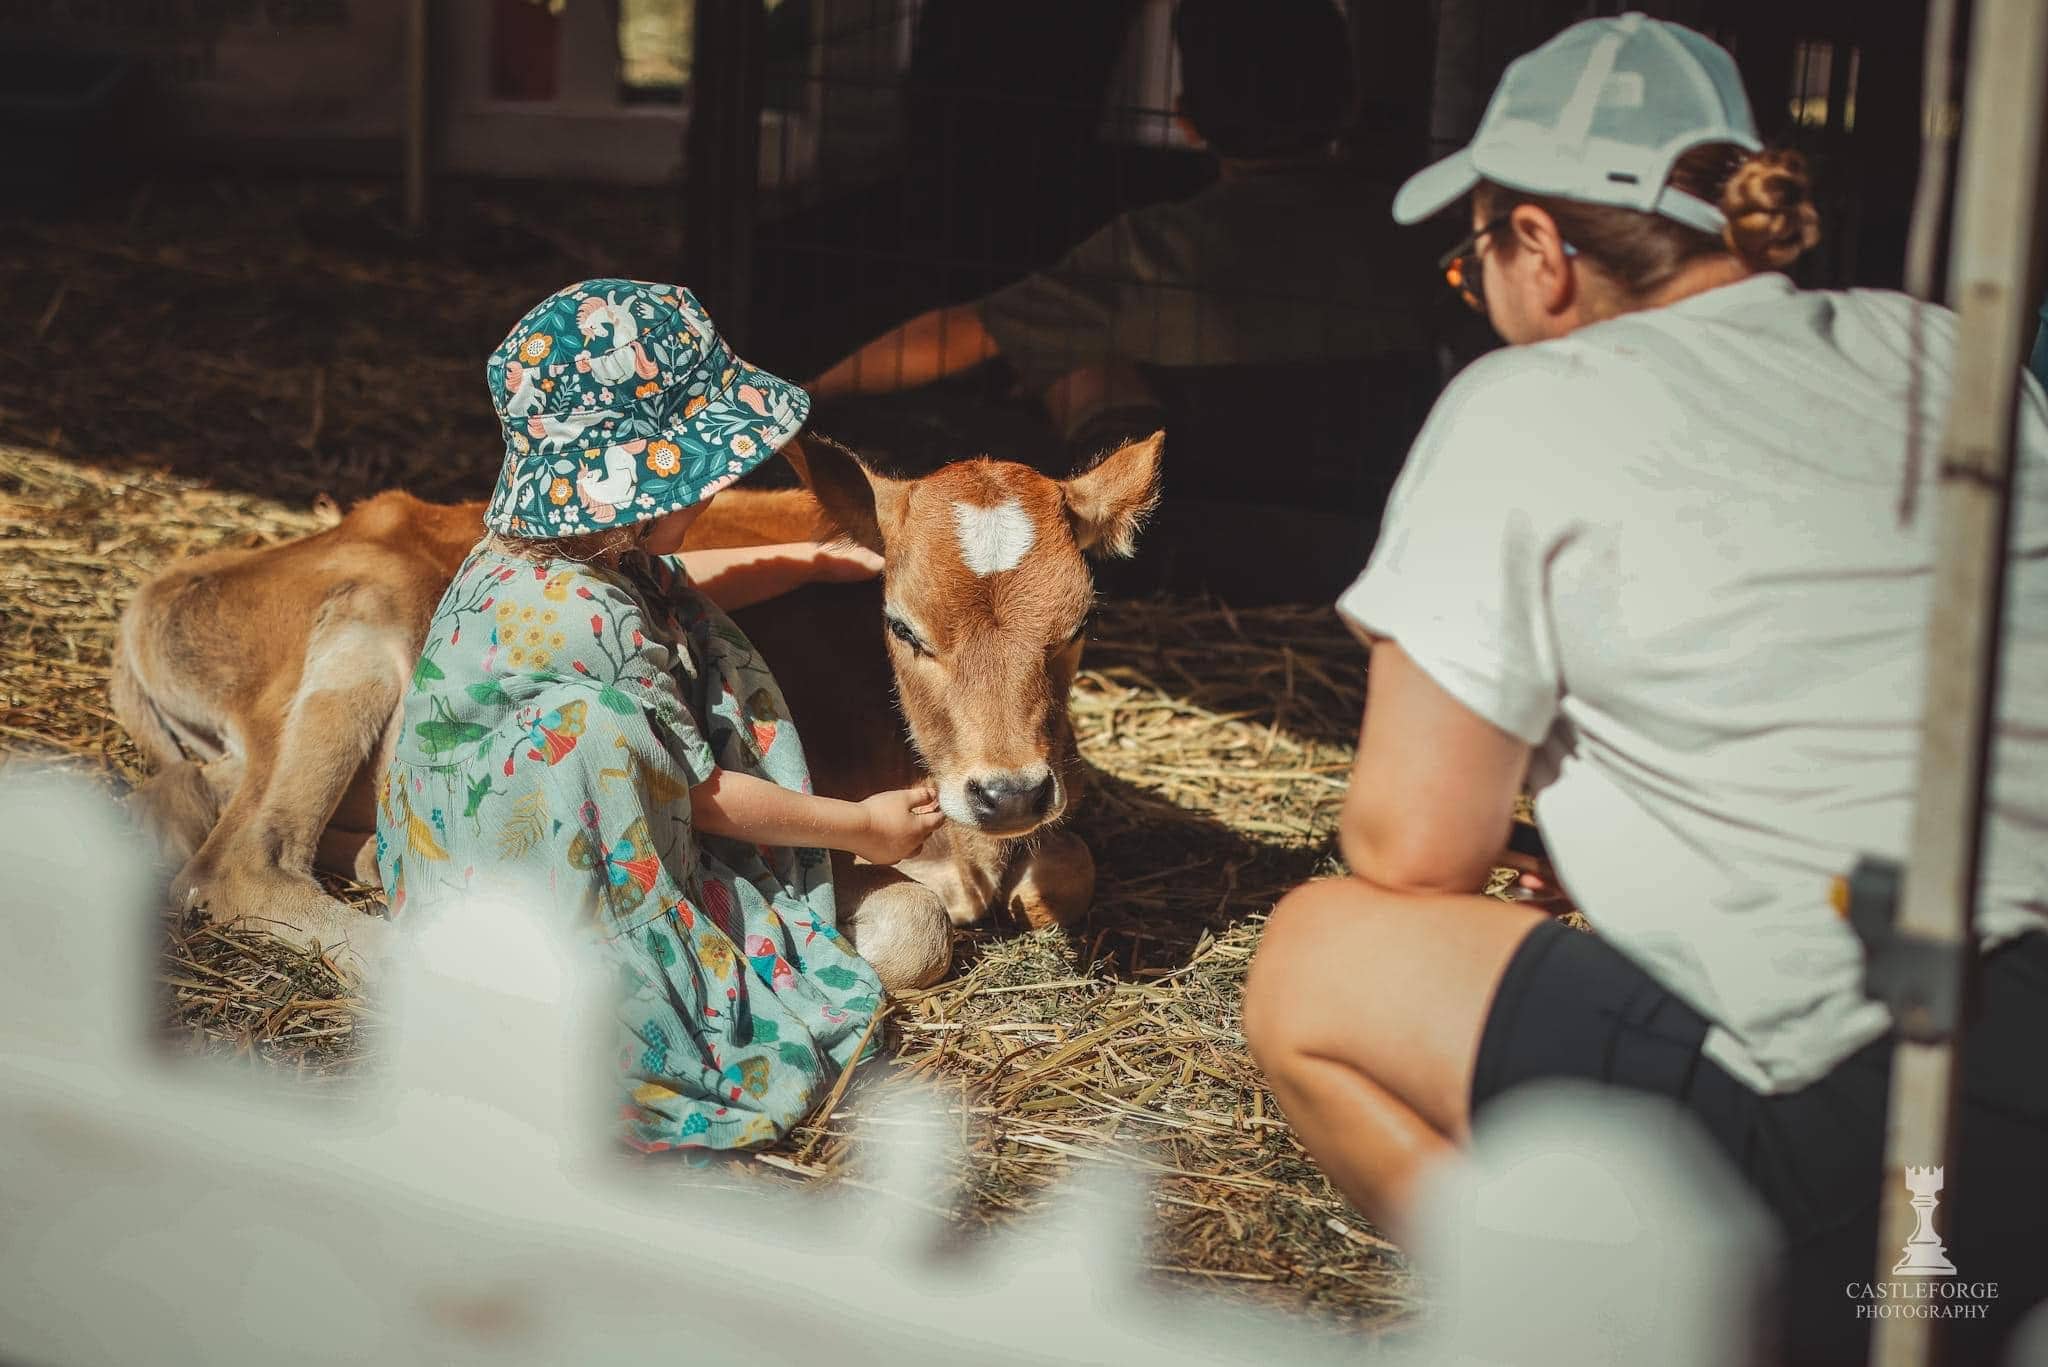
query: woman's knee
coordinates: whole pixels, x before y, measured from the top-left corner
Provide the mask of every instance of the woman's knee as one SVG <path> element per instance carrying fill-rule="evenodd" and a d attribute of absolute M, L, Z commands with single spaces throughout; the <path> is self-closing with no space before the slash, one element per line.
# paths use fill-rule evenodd
<path fill-rule="evenodd" d="M 1331 916 L 1360 909 L 1368 891 L 1353 878 L 1324 879 L 1295 888 L 1280 901 L 1269 916 L 1245 983 L 1242 1012 L 1243 1031 L 1254 1060 L 1269 1074 L 1284 1066 L 1288 1057 L 1307 1051 L 1312 1023 L 1324 1015 L 1330 1003 L 1318 1001 L 1305 968 L 1314 956 L 1328 952 L 1327 929 Z"/>

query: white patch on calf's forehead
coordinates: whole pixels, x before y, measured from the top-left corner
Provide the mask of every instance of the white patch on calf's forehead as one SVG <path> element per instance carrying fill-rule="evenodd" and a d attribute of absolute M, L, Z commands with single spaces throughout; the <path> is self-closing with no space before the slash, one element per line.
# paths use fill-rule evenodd
<path fill-rule="evenodd" d="M 1014 569 L 1035 544 L 1036 531 L 1034 521 L 1015 498 L 993 507 L 982 507 L 959 502 L 953 504 L 956 535 L 964 562 L 976 575 L 983 576 Z"/>

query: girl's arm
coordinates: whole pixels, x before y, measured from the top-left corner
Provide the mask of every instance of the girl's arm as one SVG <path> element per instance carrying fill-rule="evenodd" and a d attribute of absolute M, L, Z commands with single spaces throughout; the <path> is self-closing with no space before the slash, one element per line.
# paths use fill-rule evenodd
<path fill-rule="evenodd" d="M 876 864 L 893 865 L 915 854 L 946 818 L 936 808 L 936 792 L 928 785 L 880 793 L 858 803 L 800 793 L 757 777 L 720 770 L 690 791 L 692 815 L 696 828 L 704 833 L 772 846 L 822 847 L 847 851 Z"/>
<path fill-rule="evenodd" d="M 983 325 L 977 304 L 967 303 L 928 311 L 881 335 L 803 386 L 816 398 L 853 394 L 887 393 L 921 386 L 971 368 L 997 355 L 999 348 Z"/>
<path fill-rule="evenodd" d="M 831 547 L 807 541 L 741 548 L 687 551 L 678 556 L 695 586 L 722 609 L 729 612 L 770 599 L 808 582 L 850 582 L 872 578 L 882 570 L 882 557 L 862 547 Z"/>

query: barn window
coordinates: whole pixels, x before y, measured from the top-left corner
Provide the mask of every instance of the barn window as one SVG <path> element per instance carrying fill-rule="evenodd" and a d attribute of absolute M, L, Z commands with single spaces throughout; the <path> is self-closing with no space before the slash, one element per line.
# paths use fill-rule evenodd
<path fill-rule="evenodd" d="M 1794 125 L 1802 129 L 1831 129 L 1845 133 L 1854 131 L 1856 99 L 1861 50 L 1853 45 L 1840 45 L 1826 41 L 1801 41 L 1795 47 L 1793 83 L 1789 98 L 1789 112 Z"/>
<path fill-rule="evenodd" d="M 629 102 L 680 102 L 688 78 L 693 52 L 694 5 L 688 0 L 619 0 L 618 37 L 621 97 Z"/>

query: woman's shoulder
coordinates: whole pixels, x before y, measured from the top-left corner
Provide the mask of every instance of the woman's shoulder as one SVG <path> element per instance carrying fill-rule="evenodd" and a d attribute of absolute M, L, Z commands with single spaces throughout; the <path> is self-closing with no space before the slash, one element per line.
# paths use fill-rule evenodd
<path fill-rule="evenodd" d="M 1470 362 L 1441 392 L 1403 467 L 1402 484 L 1411 488 L 1427 485 L 1445 496 L 1485 500 L 1511 495 L 1516 506 L 1572 505 L 1582 500 L 1586 481 L 1597 478 L 1602 462 L 1589 458 L 1589 451 L 1614 445 L 1624 421 L 1615 412 L 1615 395 L 1640 388 L 1640 384 L 1619 382 L 1599 355 L 1542 343 L 1505 347 Z"/>
<path fill-rule="evenodd" d="M 1953 345 L 1957 316 L 1951 308 L 1895 290 L 1868 288 L 1805 292 L 1825 299 L 1836 314 L 1851 318 L 1871 332 L 1889 340 L 1907 341 L 1920 346 L 1933 342 L 1943 346 Z"/>
<path fill-rule="evenodd" d="M 1583 351 L 1547 343 L 1503 346 L 1470 362 L 1444 387 L 1432 412 L 1432 426 L 1483 418 L 1534 427 L 1585 420 L 1588 411 L 1573 396 L 1598 385 L 1598 358 Z"/>

